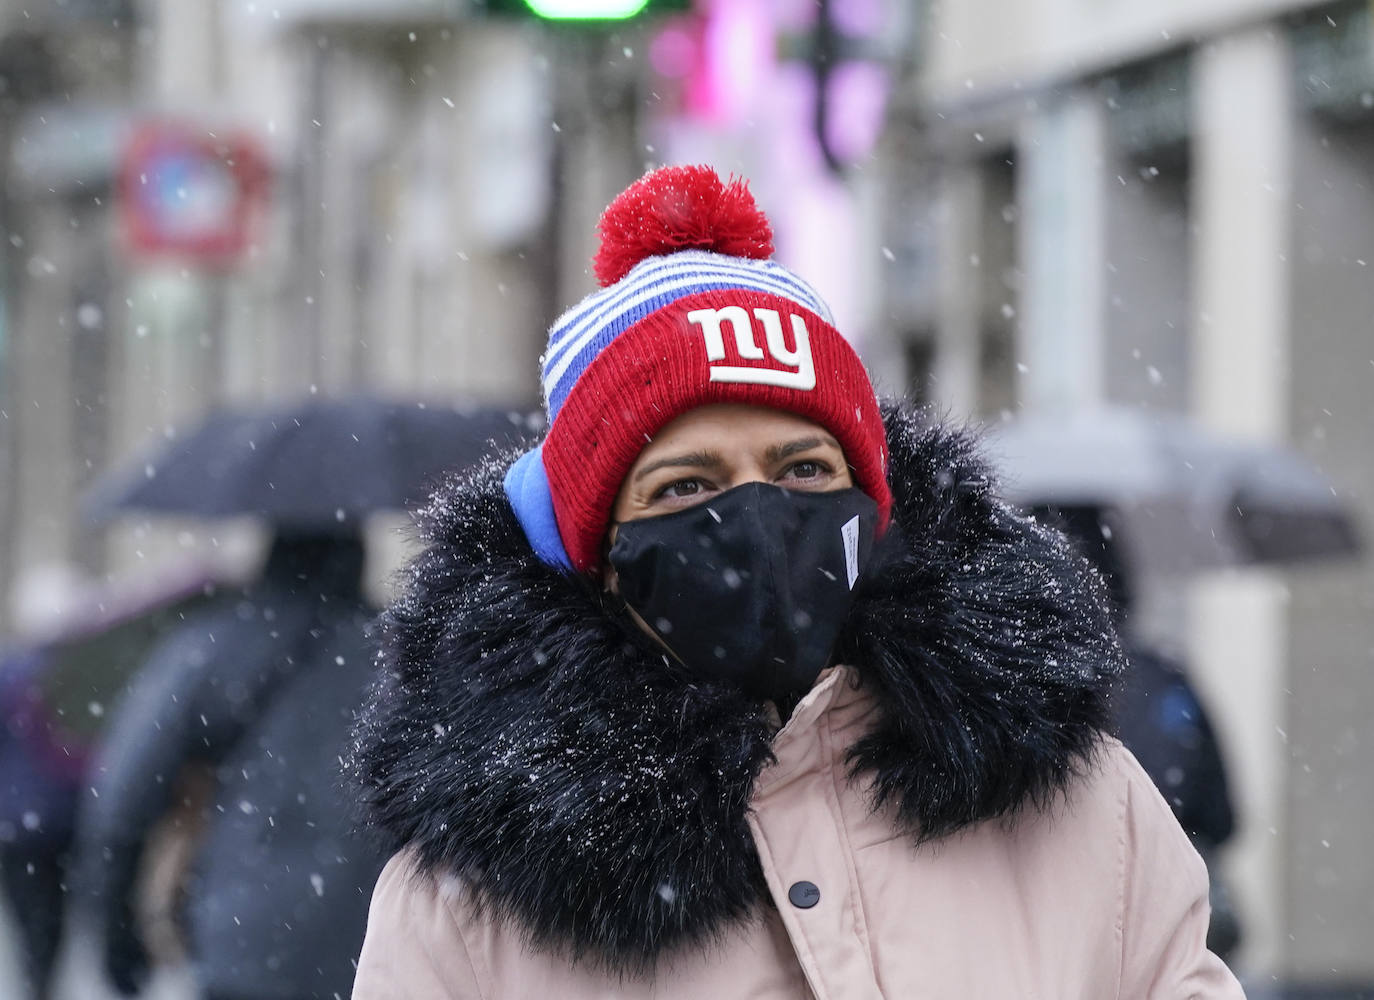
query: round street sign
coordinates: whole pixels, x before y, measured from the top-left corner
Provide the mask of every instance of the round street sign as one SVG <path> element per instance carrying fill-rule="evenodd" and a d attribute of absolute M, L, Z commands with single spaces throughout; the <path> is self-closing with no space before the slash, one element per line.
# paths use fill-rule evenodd
<path fill-rule="evenodd" d="M 118 188 L 124 225 L 130 249 L 137 253 L 190 257 L 206 263 L 228 264 L 240 256 L 249 244 L 253 219 L 265 198 L 267 174 L 265 160 L 256 143 L 244 135 L 220 136 L 183 123 L 146 123 L 135 128 L 122 158 Z"/>

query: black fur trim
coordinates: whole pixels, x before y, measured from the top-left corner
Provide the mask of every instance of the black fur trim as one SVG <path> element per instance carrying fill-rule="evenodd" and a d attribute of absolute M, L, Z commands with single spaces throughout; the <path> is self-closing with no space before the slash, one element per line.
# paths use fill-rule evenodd
<path fill-rule="evenodd" d="M 669 950 L 706 943 L 756 912 L 767 893 L 746 820 L 753 780 L 771 758 L 769 724 L 760 708 L 726 687 L 703 683 L 664 657 L 586 580 L 557 572 L 535 558 L 500 487 L 509 456 L 442 488 L 421 518 L 428 546 L 412 566 L 407 593 L 385 617 L 383 675 L 359 726 L 351 766 L 373 823 L 399 846 L 413 846 L 426 869 L 462 874 L 482 905 L 521 928 L 532 943 L 623 972 L 643 971 Z M 875 773 L 877 805 L 891 805 L 914 837 L 929 839 L 1048 800 L 1088 761 L 1108 721 L 1109 688 L 1123 667 L 1100 580 L 1058 534 L 1024 519 L 1000 501 L 969 435 L 925 426 L 912 410 L 887 409 L 895 520 L 837 651 L 878 692 L 882 721 L 850 751 L 853 771 Z"/>
<path fill-rule="evenodd" d="M 837 649 L 837 661 L 859 665 L 864 678 L 878 688 L 883 720 L 850 750 L 851 770 L 875 774 L 877 805 L 895 804 L 900 820 L 925 841 L 1029 805 L 1044 806 L 1091 757 L 1102 733 L 1111 727 L 1110 692 L 1124 665 L 1103 583 L 1061 533 L 1028 519 L 1002 501 L 970 435 L 943 428 L 923 427 L 911 413 L 888 407 L 885 413 L 890 454 L 895 528 L 881 547 L 882 564 L 866 584 Z"/>

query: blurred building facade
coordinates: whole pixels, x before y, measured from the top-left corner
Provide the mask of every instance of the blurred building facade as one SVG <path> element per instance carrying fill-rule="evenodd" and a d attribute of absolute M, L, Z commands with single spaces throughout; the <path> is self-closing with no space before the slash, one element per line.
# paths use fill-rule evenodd
<path fill-rule="evenodd" d="M 1374 33 L 1369 4 L 1244 0 L 1128 2 L 962 0 L 932 5 L 923 59 L 908 77 L 893 110 L 885 171 L 894 209 L 885 238 L 896 250 L 887 311 L 913 385 L 954 413 L 995 420 L 1005 412 L 1089 409 L 1107 402 L 1186 413 L 1214 430 L 1298 447 L 1327 473 L 1367 528 L 1374 523 L 1374 466 L 1367 447 L 1374 430 L 1374 342 L 1368 325 L 1374 306 Z M 1277 576 L 1248 571 L 1150 595 L 1155 629 L 1178 640 L 1219 720 L 1239 799 L 1242 829 L 1228 860 L 1247 933 L 1240 965 L 1258 996 L 1271 986 L 1353 991 L 1374 981 L 1374 870 L 1365 847 L 1374 828 L 1374 797 L 1369 794 L 1374 586 L 1363 561 Z"/>
<path fill-rule="evenodd" d="M 532 376 L 554 294 L 555 254 L 548 249 L 549 66 L 525 29 L 499 22 L 466 23 L 451 2 L 253 2 L 249 0 L 59 0 L 33 12 L 16 3 L 0 4 L 5 256 L 3 361 L 0 365 L 0 575 L 9 585 L 33 567 L 65 562 L 98 574 L 119 573 L 230 539 L 140 525 L 107 533 L 83 519 L 78 498 L 94 476 L 176 430 L 186 430 L 213 405 L 284 401 L 351 390 L 528 407 L 537 400 Z M 133 246 L 119 187 L 131 144 L 142 129 L 176 129 L 210 144 L 242 135 L 264 164 L 266 179 L 248 213 L 248 243 L 230 256 L 147 251 Z"/>
<path fill-rule="evenodd" d="M 1105 401 L 1188 413 L 1215 429 L 1298 446 L 1320 464 L 1369 526 L 1374 524 L 1371 316 L 1374 312 L 1374 31 L 1367 3 L 1284 0 L 988 0 L 831 2 L 853 45 L 827 122 L 816 120 L 816 5 L 808 0 L 700 0 L 685 25 L 582 34 L 482 15 L 466 0 L 53 0 L 37 10 L 0 0 L 0 316 L 0 586 L 12 590 L 31 569 L 59 561 L 117 577 L 231 538 L 136 525 L 106 533 L 81 519 L 78 498 L 95 475 L 220 403 L 256 403 L 360 389 L 449 400 L 537 403 L 536 364 L 549 320 L 588 289 L 595 215 L 645 165 L 703 159 L 747 176 L 778 225 L 779 254 L 819 287 L 885 389 L 921 393 L 956 418 L 1091 408 Z M 1180 636 L 1215 714 L 1235 773 L 1243 830 L 1228 858 L 1248 934 L 1240 968 L 1259 992 L 1269 983 L 1328 988 L 1374 982 L 1374 867 L 1364 860 L 1374 816 L 1364 762 L 1370 751 L 1374 586 L 1364 565 L 1228 577 L 1146 594 L 1158 632 Z M 229 262 L 133 251 L 117 188 L 131 133 L 167 121 L 212 138 L 248 135 L 268 167 L 248 246 Z"/>

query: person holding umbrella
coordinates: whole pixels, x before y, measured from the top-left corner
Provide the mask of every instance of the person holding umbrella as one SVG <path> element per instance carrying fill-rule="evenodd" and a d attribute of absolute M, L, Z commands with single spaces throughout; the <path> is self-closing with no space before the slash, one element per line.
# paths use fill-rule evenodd
<path fill-rule="evenodd" d="M 336 781 L 338 755 L 372 673 L 365 628 L 372 615 L 361 596 L 362 542 L 355 534 L 286 530 L 276 536 L 260 579 L 235 603 L 190 617 L 155 648 L 117 707 L 88 778 L 94 793 L 85 803 L 77 832 L 79 919 L 94 921 L 107 977 L 122 994 L 135 994 L 145 985 L 153 956 L 166 960 L 172 947 L 184 946 L 199 988 L 209 998 L 324 997 L 346 994 L 365 919 L 365 902 L 382 861 L 364 840 L 351 833 L 348 804 Z M 157 836 L 170 819 L 185 833 L 175 840 Z M 161 882 L 162 892 L 146 892 L 149 882 Z"/>
<path fill-rule="evenodd" d="M 1241 922 L 1217 861 L 1221 850 L 1232 836 L 1236 825 L 1226 761 L 1209 715 L 1182 662 L 1143 640 L 1132 622 L 1137 584 L 1120 540 L 1123 530 L 1119 513 L 1107 508 L 1084 505 L 1058 506 L 1043 504 L 1030 507 L 1031 515 L 1063 531 L 1100 573 L 1108 587 L 1115 622 L 1130 665 L 1114 704 L 1117 733 L 1154 782 L 1209 868 L 1211 912 L 1207 941 L 1209 949 L 1226 959 L 1241 942 Z"/>
<path fill-rule="evenodd" d="M 156 474 L 114 475 L 95 489 L 92 506 L 104 510 L 132 508 L 216 515 L 253 514 L 269 521 L 275 534 L 260 578 L 235 602 L 191 616 L 155 648 L 119 703 L 99 749 L 78 834 L 79 918 L 94 924 L 107 977 L 125 995 L 141 989 L 154 956 L 184 947 L 200 992 L 211 1000 L 331 998 L 348 995 L 371 890 L 385 857 L 355 831 L 338 764 L 374 670 L 368 626 L 376 611 L 364 600 L 361 518 L 372 510 L 401 507 L 447 464 L 468 461 L 493 434 L 519 441 L 519 429 L 503 413 L 396 404 L 360 398 L 317 402 L 287 412 L 217 414 L 149 462 Z M 169 823 L 181 829 L 173 850 L 158 849 Z"/>
<path fill-rule="evenodd" d="M 1206 869 L 1145 773 L 1104 730 L 1122 661 L 1100 579 L 1063 539 L 1003 504 L 970 436 L 930 425 L 902 405 L 881 409 L 865 372 L 812 287 L 771 260 L 771 230 L 741 181 L 726 183 L 704 166 L 654 171 L 618 197 L 603 216 L 596 270 L 603 287 L 554 323 L 542 370 L 551 426 L 539 448 L 448 483 L 426 508 L 428 547 L 414 562 L 406 594 L 385 616 L 383 676 L 361 721 L 351 763 L 374 824 L 396 849 L 375 887 L 354 999 L 537 997 L 877 998 L 885 996 L 1240 997 L 1240 986 L 1204 943 L 1208 914 Z"/>
<path fill-rule="evenodd" d="M 1136 598 L 1152 581 L 1177 583 L 1199 573 L 1260 567 L 1278 568 L 1354 556 L 1363 548 L 1359 528 L 1337 484 L 1292 448 L 1223 437 L 1180 415 L 1143 408 L 1104 406 L 1077 412 L 1022 415 L 995 428 L 992 449 L 1008 484 L 1007 496 L 1035 517 L 1064 531 L 1103 576 L 1130 665 L 1116 700 L 1116 732 L 1156 783 L 1212 871 L 1212 910 L 1208 946 L 1224 958 L 1240 945 L 1242 922 L 1216 860 L 1237 826 L 1222 745 L 1186 663 L 1146 640 L 1136 621 Z"/>

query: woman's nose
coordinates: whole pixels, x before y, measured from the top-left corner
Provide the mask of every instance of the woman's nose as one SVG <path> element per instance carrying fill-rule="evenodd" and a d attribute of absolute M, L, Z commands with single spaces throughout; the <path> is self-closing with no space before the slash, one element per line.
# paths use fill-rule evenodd
<path fill-rule="evenodd" d="M 733 473 L 728 483 L 728 489 L 754 482 L 766 483 L 770 481 L 767 471 L 760 467 L 749 467 L 740 469 Z"/>

